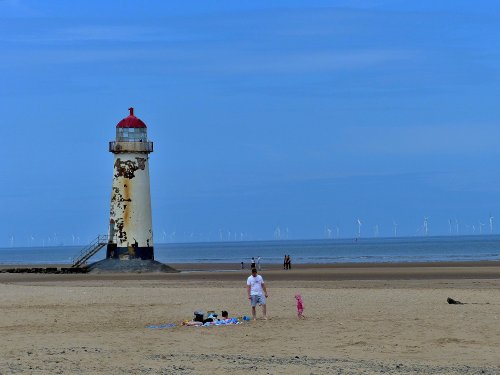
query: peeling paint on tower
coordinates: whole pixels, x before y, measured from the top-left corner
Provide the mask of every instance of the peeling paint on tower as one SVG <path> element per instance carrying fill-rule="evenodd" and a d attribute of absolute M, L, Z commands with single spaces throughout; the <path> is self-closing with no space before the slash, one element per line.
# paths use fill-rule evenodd
<path fill-rule="evenodd" d="M 146 166 L 146 158 L 135 157 L 136 160 L 126 160 L 124 161 L 120 158 L 116 158 L 114 167 L 116 171 L 114 177 L 124 177 L 130 179 L 134 179 L 136 170 L 144 170 Z"/>

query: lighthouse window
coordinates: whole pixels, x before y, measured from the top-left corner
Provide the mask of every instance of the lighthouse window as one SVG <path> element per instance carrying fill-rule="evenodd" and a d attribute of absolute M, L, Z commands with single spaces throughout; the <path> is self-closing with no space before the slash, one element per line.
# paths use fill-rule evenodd
<path fill-rule="evenodd" d="M 119 141 L 134 142 L 147 141 L 147 134 L 146 129 L 130 128 L 120 128 L 118 129 L 117 130 L 117 140 Z"/>

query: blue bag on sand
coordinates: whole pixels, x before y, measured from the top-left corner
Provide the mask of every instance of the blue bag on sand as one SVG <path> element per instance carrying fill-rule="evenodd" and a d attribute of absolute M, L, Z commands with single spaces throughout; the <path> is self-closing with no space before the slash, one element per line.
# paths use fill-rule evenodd
<path fill-rule="evenodd" d="M 243 316 L 243 320 L 246 321 L 250 321 L 251 320 L 250 317 L 247 316 Z"/>

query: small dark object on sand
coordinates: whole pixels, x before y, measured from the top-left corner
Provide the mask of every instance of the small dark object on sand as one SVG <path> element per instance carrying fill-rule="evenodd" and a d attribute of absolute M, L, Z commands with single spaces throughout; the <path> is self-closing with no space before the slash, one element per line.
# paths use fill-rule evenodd
<path fill-rule="evenodd" d="M 448 297 L 447 300 L 448 304 L 463 304 L 463 303 L 457 300 L 451 299 L 453 298 Z"/>

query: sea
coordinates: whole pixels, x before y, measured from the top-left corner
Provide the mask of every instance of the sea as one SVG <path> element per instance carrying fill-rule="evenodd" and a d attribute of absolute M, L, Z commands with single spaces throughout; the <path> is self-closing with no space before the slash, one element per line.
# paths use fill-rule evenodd
<path fill-rule="evenodd" d="M 293 264 L 352 263 L 360 263 L 364 262 L 375 263 L 455 261 L 500 261 L 500 235 L 478 236 L 453 236 L 431 237 L 337 239 L 312 240 L 256 241 L 189 243 L 164 243 L 154 244 L 155 260 L 166 263 L 217 263 L 248 264 L 252 257 L 261 257 L 261 264 L 282 264 L 285 254 L 290 255 Z M 36 264 L 71 264 L 73 259 L 78 255 L 84 246 L 69 246 L 39 247 L 22 247 L 0 248 L 0 264 L 7 265 Z M 98 261 L 106 257 L 104 248 L 88 262 Z"/>

